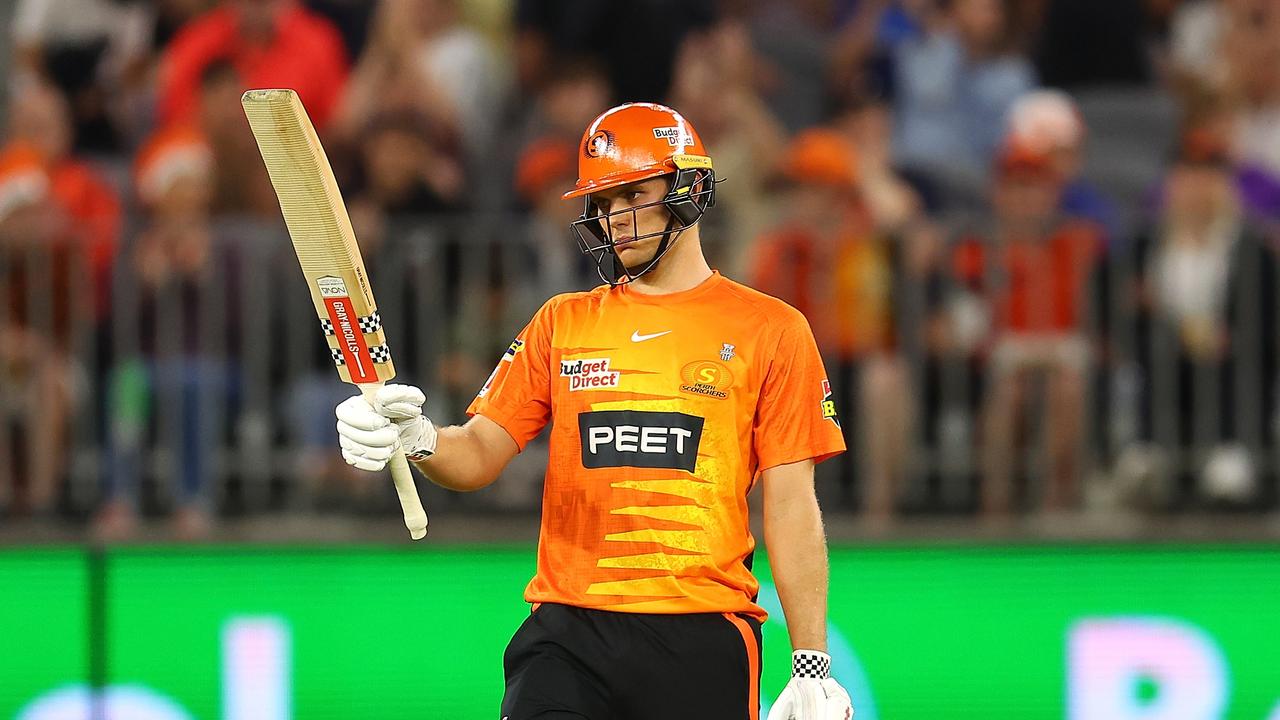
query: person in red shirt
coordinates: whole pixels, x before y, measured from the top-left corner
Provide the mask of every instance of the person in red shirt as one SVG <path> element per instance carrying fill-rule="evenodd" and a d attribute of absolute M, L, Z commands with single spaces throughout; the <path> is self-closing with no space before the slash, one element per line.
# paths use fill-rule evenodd
<path fill-rule="evenodd" d="M 162 125 L 191 123 L 198 113 L 201 79 L 207 66 L 219 60 L 229 60 L 247 87 L 287 87 L 297 90 L 314 124 L 323 129 L 333 115 L 341 98 L 349 68 L 347 55 L 339 32 L 328 20 L 305 9 L 294 0 L 224 0 L 219 6 L 193 21 L 178 33 L 163 54 L 159 83 L 159 112 Z"/>
<path fill-rule="evenodd" d="M 343 455 L 353 466 L 377 472 L 399 448 L 435 483 L 464 492 L 490 485 L 510 460 L 547 426 L 551 428 L 536 574 L 524 592 L 534 611 L 513 637 L 505 657 L 506 690 L 500 714 L 510 720 L 758 719 L 761 609 L 752 564 L 756 543 L 750 529 L 747 494 L 762 484 L 765 537 L 793 648 L 793 678 L 774 707 L 771 719 L 848 720 L 853 712 L 848 694 L 831 676 L 826 647 L 827 558 L 814 486 L 814 465 L 845 450 L 831 392 L 812 332 L 802 313 L 782 301 L 728 279 L 707 266 L 697 225 L 714 200 L 715 179 L 710 156 L 687 119 L 666 106 L 636 102 L 611 109 L 592 121 L 577 146 L 578 182 L 564 197 L 584 201 L 584 211 L 572 226 L 606 283 L 590 291 L 560 294 L 546 302 L 507 350 L 469 408 L 466 425 L 436 428 L 421 412 L 423 392 L 406 384 L 383 387 L 371 403 L 356 395 L 336 408 Z"/>
<path fill-rule="evenodd" d="M 114 190 L 87 164 L 72 155 L 72 118 L 64 96 L 53 86 L 30 83 L 15 94 L 11 108 L 8 143 L 0 152 L 0 282 L 5 291 L 0 297 L 0 386 L 12 389 L 10 401 L 26 440 L 17 444 L 0 432 L 0 495 L 6 494 L 4 476 L 12 471 L 9 447 L 21 445 L 21 474 L 26 480 L 25 508 L 38 513 L 50 510 L 56 499 L 57 482 L 65 460 L 66 419 L 74 401 L 70 351 L 73 331 L 105 317 L 108 305 L 108 281 L 118 241 L 122 213 Z"/>
<path fill-rule="evenodd" d="M 991 323 L 985 347 L 989 379 L 983 410 L 983 464 L 982 511 L 991 520 L 1005 517 L 1012 507 L 1016 444 L 1034 375 L 1043 375 L 1046 383 L 1047 475 L 1041 504 L 1047 512 L 1068 509 L 1078 500 L 1078 457 L 1083 429 L 1083 404 L 1086 391 L 1085 374 L 1093 353 L 1085 322 L 1088 283 L 1104 249 L 1105 230 L 1092 221 L 1060 217 L 1057 210 L 1063 179 L 1056 171 L 1047 152 L 1014 143 L 1005 147 L 998 156 L 993 196 L 994 227 L 987 238 L 969 237 L 958 243 L 953 259 L 955 274 L 972 299 L 984 306 Z"/>

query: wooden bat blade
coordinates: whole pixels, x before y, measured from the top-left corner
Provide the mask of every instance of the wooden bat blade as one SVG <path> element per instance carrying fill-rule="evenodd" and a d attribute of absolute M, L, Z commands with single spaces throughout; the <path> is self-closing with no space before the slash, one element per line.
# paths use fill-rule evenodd
<path fill-rule="evenodd" d="M 334 175 L 315 130 L 296 92 L 285 89 L 250 90 L 241 97 L 243 106 L 280 203 L 282 213 L 341 379 L 359 385 L 367 399 L 395 373 L 360 251 Z M 425 536 L 427 521 L 404 453 L 397 451 L 389 463 L 408 529 L 415 540 Z"/>
<path fill-rule="evenodd" d="M 290 89 L 248 90 L 241 100 L 280 204 L 282 213 L 340 376 L 346 382 L 367 383 L 393 379 L 395 372 L 361 253 L 333 172 L 315 130 L 297 94 Z"/>

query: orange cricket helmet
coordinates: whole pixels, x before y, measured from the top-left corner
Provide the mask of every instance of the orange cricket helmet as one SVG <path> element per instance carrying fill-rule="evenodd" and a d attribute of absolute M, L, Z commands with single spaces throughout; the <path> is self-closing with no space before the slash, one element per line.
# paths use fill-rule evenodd
<path fill-rule="evenodd" d="M 705 161 L 705 166 L 710 168 L 710 159 L 695 129 L 677 112 L 669 107 L 652 103 L 627 103 L 604 112 L 589 125 L 583 136 L 578 160 L 579 178 L 574 188 L 563 195 L 565 199 L 580 197 L 594 192 L 678 171 L 677 155 L 683 165 Z"/>
<path fill-rule="evenodd" d="M 564 199 L 585 198 L 584 212 L 571 226 L 578 238 L 581 251 L 594 257 L 602 279 L 612 285 L 628 282 L 652 269 L 682 232 L 696 223 L 714 202 L 715 179 L 711 159 L 694 127 L 674 109 L 655 103 L 628 103 L 613 108 L 598 116 L 587 128 L 578 149 L 578 180 L 574 187 L 563 195 Z M 653 258 L 641 267 L 633 269 L 624 267 L 615 254 L 609 215 L 637 211 L 659 205 L 665 206 L 671 216 L 665 230 L 631 238 L 630 243 L 661 235 L 662 239 Z M 664 175 L 673 175 L 668 192 L 660 201 L 602 215 L 589 197 L 592 193 Z"/>

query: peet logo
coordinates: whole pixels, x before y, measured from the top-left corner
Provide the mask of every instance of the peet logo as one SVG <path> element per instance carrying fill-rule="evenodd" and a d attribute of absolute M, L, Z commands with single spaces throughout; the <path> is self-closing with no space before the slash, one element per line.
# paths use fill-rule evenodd
<path fill-rule="evenodd" d="M 634 467 L 679 469 L 694 472 L 704 423 L 704 418 L 675 412 L 623 411 L 598 411 L 578 414 L 583 467 L 589 468 Z"/>
<path fill-rule="evenodd" d="M 733 375 L 727 367 L 714 361 L 702 360 L 686 364 L 681 371 L 681 392 L 720 399 L 726 398 L 728 388 L 733 384 Z"/>
<path fill-rule="evenodd" d="M 589 358 L 588 359 L 564 360 L 560 361 L 560 376 L 569 378 L 569 391 L 575 391 L 591 389 L 614 388 L 618 387 L 620 382 L 620 372 L 610 370 L 610 358 Z"/>

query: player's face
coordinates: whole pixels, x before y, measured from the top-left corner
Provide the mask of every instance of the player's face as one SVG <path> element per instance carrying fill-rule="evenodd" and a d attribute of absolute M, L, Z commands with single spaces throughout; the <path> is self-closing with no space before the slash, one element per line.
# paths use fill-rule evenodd
<path fill-rule="evenodd" d="M 601 222 L 607 222 L 616 253 L 625 267 L 632 268 L 641 266 L 653 258 L 662 239 L 661 235 L 667 228 L 672 215 L 660 202 L 669 190 L 668 178 L 658 177 L 621 186 L 592 194 L 591 200 L 603 217 Z"/>

